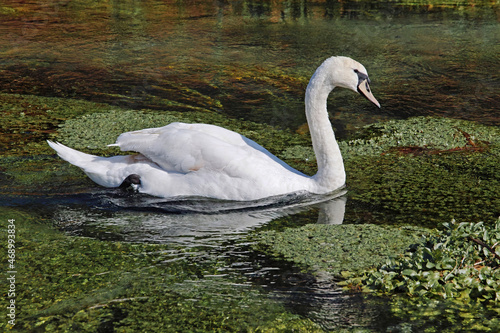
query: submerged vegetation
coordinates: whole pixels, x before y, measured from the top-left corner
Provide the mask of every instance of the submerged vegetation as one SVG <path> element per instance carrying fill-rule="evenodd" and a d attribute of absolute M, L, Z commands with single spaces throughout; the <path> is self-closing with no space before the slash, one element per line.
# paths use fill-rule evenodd
<path fill-rule="evenodd" d="M 411 227 L 399 228 L 389 228 L 372 225 L 337 225 L 310 224 L 297 228 L 290 228 L 280 232 L 274 231 L 259 232 L 257 247 L 264 251 L 269 248 L 269 252 L 286 260 L 291 261 L 316 272 L 327 272 L 333 278 L 337 279 L 354 272 L 361 272 L 386 261 L 389 256 L 399 254 L 416 241 L 417 236 L 423 229 Z"/>
<path fill-rule="evenodd" d="M 216 331 L 244 331 L 263 332 L 276 331 L 321 332 L 320 328 L 309 320 L 287 312 L 281 304 L 268 298 L 257 288 L 225 273 L 219 272 L 217 268 L 224 265 L 223 260 L 208 253 L 201 259 L 197 254 L 198 248 L 188 249 L 166 245 L 103 241 L 61 234 L 47 217 L 12 209 L 1 208 L 0 215 L 1 220 L 15 219 L 16 231 L 16 270 L 16 305 L 17 313 L 16 324 L 12 331 L 69 332 L 117 332 L 160 331 L 164 332 L 183 331 L 199 332 Z M 7 242 L 0 242 L 0 251 L 7 253 Z M 0 323 L 2 329 L 6 330 L 10 327 L 5 320 Z M 2 232 L 6 235 L 5 228 L 2 224 Z"/>

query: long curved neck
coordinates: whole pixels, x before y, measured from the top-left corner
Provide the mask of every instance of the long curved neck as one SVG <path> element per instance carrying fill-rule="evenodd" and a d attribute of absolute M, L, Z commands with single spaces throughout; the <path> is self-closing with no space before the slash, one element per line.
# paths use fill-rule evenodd
<path fill-rule="evenodd" d="M 334 86 L 328 83 L 324 66 L 320 66 L 311 79 L 306 90 L 305 101 L 306 115 L 308 123 L 318 167 L 318 172 L 313 178 L 318 186 L 329 188 L 333 190 L 345 184 L 345 175 L 344 166 L 340 150 L 330 123 L 327 110 L 327 99 Z"/>

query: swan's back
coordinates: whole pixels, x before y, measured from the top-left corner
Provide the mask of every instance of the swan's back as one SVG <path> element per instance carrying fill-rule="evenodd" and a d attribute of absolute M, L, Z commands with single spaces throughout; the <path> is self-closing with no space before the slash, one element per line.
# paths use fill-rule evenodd
<path fill-rule="evenodd" d="M 176 122 L 163 127 L 140 130 L 121 134 L 114 145 L 119 146 L 122 151 L 133 151 L 141 153 L 167 171 L 187 173 L 204 169 L 214 171 L 223 171 L 235 177 L 242 175 L 250 175 L 254 172 L 263 172 L 267 169 L 283 168 L 294 173 L 300 173 L 277 158 L 260 145 L 238 133 L 214 125 L 202 124 L 189 124 Z"/>

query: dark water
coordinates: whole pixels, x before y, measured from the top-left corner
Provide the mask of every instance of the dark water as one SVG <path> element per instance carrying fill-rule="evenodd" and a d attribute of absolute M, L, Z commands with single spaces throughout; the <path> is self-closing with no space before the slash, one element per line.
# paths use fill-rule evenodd
<path fill-rule="evenodd" d="M 201 110 L 294 130 L 304 123 L 303 98 L 308 79 L 322 60 L 331 55 L 347 55 L 363 63 L 370 74 L 373 92 L 382 105 L 382 110 L 375 110 L 363 100 L 348 92 L 336 92 L 330 103 L 331 118 L 339 137 L 347 137 L 354 127 L 381 120 L 423 115 L 433 115 L 472 120 L 497 126 L 500 122 L 499 100 L 500 46 L 499 5 L 494 2 L 455 2 L 443 5 L 423 5 L 411 2 L 331 1 L 312 2 L 250 1 L 125 1 L 33 1 L 29 2 L 3 1 L 0 8 L 0 92 L 81 99 L 112 104 L 134 109 L 176 110 L 180 111 Z M 300 223 L 342 223 L 344 201 L 333 200 L 326 203 L 289 207 L 276 206 L 220 213 L 187 211 L 183 203 L 168 206 L 170 211 L 123 210 L 93 194 L 57 195 L 43 194 L 29 197 L 3 196 L 5 205 L 37 209 L 53 216 L 61 230 L 75 236 L 86 236 L 104 240 L 160 243 L 171 242 L 188 247 L 197 246 L 229 258 L 232 265 L 225 269 L 265 288 L 271 296 L 281 300 L 292 311 L 313 319 L 327 329 L 362 327 L 375 330 L 385 330 L 400 324 L 384 310 L 384 300 L 368 302 L 362 297 L 342 294 L 333 284 L 301 274 L 297 269 L 253 252 L 245 241 L 245 236 L 254 229 L 279 226 L 281 217 L 294 216 Z M 333 205 L 334 216 L 327 220 L 322 210 L 329 211 L 328 205 Z M 81 222 L 77 226 L 69 222 L 76 217 Z"/>

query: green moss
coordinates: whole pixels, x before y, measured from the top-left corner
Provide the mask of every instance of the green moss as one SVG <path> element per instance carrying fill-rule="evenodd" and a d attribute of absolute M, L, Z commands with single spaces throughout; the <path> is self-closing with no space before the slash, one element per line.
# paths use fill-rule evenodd
<path fill-rule="evenodd" d="M 280 158 L 285 159 L 298 159 L 305 162 L 311 162 L 315 163 L 316 159 L 312 146 L 303 146 L 295 145 L 287 148 L 280 154 Z"/>

